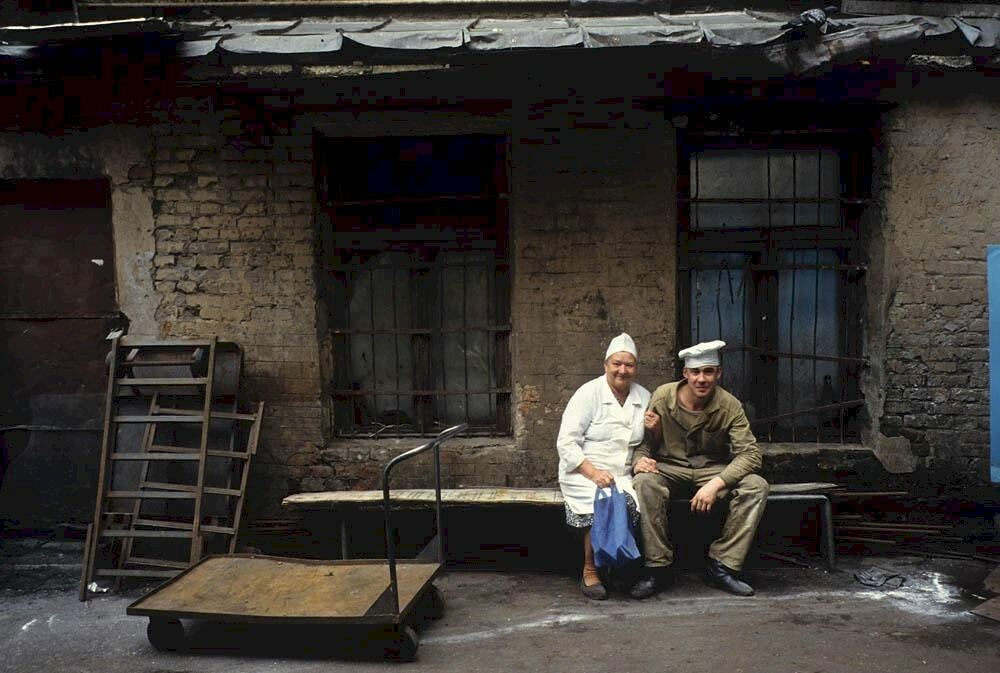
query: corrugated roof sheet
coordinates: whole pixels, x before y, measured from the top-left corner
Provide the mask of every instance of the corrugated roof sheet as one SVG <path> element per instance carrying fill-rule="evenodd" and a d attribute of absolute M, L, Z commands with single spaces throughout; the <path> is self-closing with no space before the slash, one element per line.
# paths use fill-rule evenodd
<path fill-rule="evenodd" d="M 371 48 L 400 51 L 455 50 L 493 51 L 498 50 L 627 47 L 662 45 L 700 45 L 728 49 L 759 49 L 770 61 L 793 72 L 808 71 L 841 56 L 879 44 L 919 44 L 922 39 L 955 34 L 976 49 L 996 49 L 1000 43 L 1000 19 L 970 19 L 903 15 L 854 18 L 830 17 L 820 25 L 790 25 L 795 16 L 744 11 L 707 14 L 670 15 L 658 13 L 637 16 L 583 17 L 424 19 L 309 19 L 277 21 L 180 22 L 168 24 L 159 19 L 33 28 L 0 27 L 0 54 L 18 58 L 30 57 L 31 48 L 47 41 L 142 31 L 170 33 L 179 41 L 181 57 L 202 58 L 214 52 L 225 54 L 289 56 L 338 52 L 350 44 Z"/>

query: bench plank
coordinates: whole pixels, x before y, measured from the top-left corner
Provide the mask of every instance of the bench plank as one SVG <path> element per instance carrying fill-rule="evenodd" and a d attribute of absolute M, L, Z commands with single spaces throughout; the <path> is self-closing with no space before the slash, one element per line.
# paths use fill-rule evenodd
<path fill-rule="evenodd" d="M 442 503 L 449 504 L 478 505 L 502 505 L 515 504 L 538 505 L 560 505 L 564 502 L 559 489 L 545 488 L 462 488 L 460 489 L 442 489 Z M 382 504 L 383 492 L 379 490 L 365 491 L 334 491 L 293 494 L 283 499 L 282 504 L 287 507 L 301 509 L 320 508 L 324 505 L 335 506 L 339 504 L 370 505 Z M 435 493 L 433 489 L 393 489 L 390 494 L 394 504 L 415 503 L 424 503 L 433 504 L 435 500 Z"/>
<path fill-rule="evenodd" d="M 442 504 L 478 506 L 513 505 L 530 505 L 557 506 L 563 504 L 562 492 L 557 488 L 481 488 L 442 489 Z M 294 509 L 316 509 L 333 508 L 339 505 L 373 506 L 382 503 L 384 493 L 379 490 L 359 491 L 332 491 L 292 494 L 283 499 L 282 505 Z M 817 482 L 771 485 L 771 494 L 808 494 L 829 492 L 840 488 L 837 484 Z M 394 504 L 432 504 L 435 499 L 434 489 L 393 489 L 390 494 Z"/>

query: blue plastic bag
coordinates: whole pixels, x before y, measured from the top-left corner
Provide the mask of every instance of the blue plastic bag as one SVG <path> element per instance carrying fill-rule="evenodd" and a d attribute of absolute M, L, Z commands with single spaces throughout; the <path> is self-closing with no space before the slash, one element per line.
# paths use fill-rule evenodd
<path fill-rule="evenodd" d="M 607 489 L 596 488 L 594 503 L 594 519 L 591 531 L 591 542 L 594 553 L 594 562 L 597 567 L 621 567 L 639 558 L 639 552 L 631 528 L 624 494 L 613 484 Z"/>

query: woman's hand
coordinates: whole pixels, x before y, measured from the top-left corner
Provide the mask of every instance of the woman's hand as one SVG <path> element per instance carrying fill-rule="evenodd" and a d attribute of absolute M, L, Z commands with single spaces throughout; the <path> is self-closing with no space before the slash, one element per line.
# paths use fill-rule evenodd
<path fill-rule="evenodd" d="M 606 488 L 611 486 L 614 481 L 614 476 L 609 472 L 605 470 L 597 470 L 591 480 L 600 488 Z"/>
<path fill-rule="evenodd" d="M 615 481 L 613 476 L 609 471 L 597 468 L 588 460 L 585 459 L 578 468 L 579 472 L 588 479 L 594 482 L 600 488 L 607 488 Z"/>

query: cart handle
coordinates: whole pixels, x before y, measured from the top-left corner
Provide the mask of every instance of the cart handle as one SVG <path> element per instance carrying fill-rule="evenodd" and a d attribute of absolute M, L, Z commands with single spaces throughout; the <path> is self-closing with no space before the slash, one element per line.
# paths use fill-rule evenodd
<path fill-rule="evenodd" d="M 435 480 L 436 546 L 438 563 L 443 562 L 444 557 L 441 515 L 442 509 L 441 492 L 440 443 L 467 430 L 468 425 L 464 423 L 449 428 L 441 432 L 431 441 L 401 454 L 390 460 L 383 468 L 382 475 L 386 546 L 390 577 L 390 586 L 391 602 L 395 615 L 399 615 L 399 603 L 397 579 L 395 537 L 391 522 L 390 472 L 397 464 L 433 449 L 433 456 Z"/>

